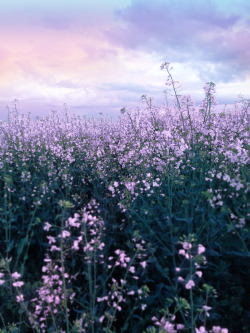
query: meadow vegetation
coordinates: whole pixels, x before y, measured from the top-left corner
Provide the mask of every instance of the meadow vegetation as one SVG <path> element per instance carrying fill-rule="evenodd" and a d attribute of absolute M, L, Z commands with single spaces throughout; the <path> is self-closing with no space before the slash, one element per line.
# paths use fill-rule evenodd
<path fill-rule="evenodd" d="M 249 198 L 249 101 L 242 97 L 233 110 L 215 111 L 215 84 L 210 82 L 205 85 L 205 97 L 200 106 L 196 107 L 190 95 L 180 96 L 170 71 L 169 62 L 161 66 L 168 74 L 167 85 L 171 87 L 175 97 L 173 106 L 155 107 L 152 97 L 142 96 L 143 107 L 134 111 L 123 108 L 119 120 L 113 121 L 107 117 L 87 119 L 66 114 L 62 118 L 54 111 L 50 116 L 33 120 L 12 108 L 7 122 L 0 122 L 0 332 L 76 333 L 81 332 L 99 333 L 103 332 L 162 333 L 188 332 L 195 333 L 250 333 Z"/>

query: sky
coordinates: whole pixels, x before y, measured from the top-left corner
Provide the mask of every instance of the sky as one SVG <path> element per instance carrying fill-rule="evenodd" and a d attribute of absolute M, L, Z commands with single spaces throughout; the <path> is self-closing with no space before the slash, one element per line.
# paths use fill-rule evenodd
<path fill-rule="evenodd" d="M 155 99 L 155 105 L 162 106 L 165 100 L 164 90 L 169 89 L 165 84 L 167 77 L 167 72 L 159 68 L 163 62 L 169 62 L 173 68 L 172 73 L 174 79 L 180 82 L 182 95 L 191 95 L 198 106 L 204 97 L 204 84 L 211 81 L 216 84 L 216 98 L 220 105 L 231 105 L 239 100 L 238 94 L 250 99 L 250 0 L 76 0 L 8 0 L 0 5 L 0 120 L 7 120 L 8 109 L 14 108 L 14 99 L 21 113 L 30 113 L 32 117 L 48 115 L 53 109 L 63 114 L 66 105 L 69 114 L 97 116 L 100 112 L 113 118 L 119 117 L 121 108 L 131 108 L 142 107 L 141 96 L 146 95 Z M 170 89 L 168 94 L 169 104 L 174 98 Z"/>

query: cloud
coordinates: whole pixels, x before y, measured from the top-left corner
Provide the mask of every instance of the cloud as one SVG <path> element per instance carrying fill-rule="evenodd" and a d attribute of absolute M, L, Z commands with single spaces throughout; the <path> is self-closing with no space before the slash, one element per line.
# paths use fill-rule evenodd
<path fill-rule="evenodd" d="M 71 80 L 65 79 L 66 80 L 61 80 L 55 84 L 55 86 L 62 87 L 62 88 L 75 89 L 81 88 L 80 86 L 72 82 Z"/>
<path fill-rule="evenodd" d="M 41 19 L 41 21 L 40 25 L 44 26 L 43 27 L 55 30 L 68 30 L 70 27 L 70 23 L 73 21 L 65 17 L 59 16 L 53 16 L 49 15 L 51 16 L 45 16 L 45 17 Z"/>
<path fill-rule="evenodd" d="M 185 62 L 193 65 L 194 69 L 197 69 L 201 77 L 206 78 L 212 63 L 215 65 L 214 72 L 217 81 L 222 82 L 226 82 L 237 79 L 244 79 L 250 74 L 250 28 L 249 19 L 244 16 L 244 7 L 242 1 L 242 13 L 238 8 L 234 8 L 233 2 L 228 1 L 231 6 L 228 14 L 226 4 L 224 8 L 217 6 L 215 1 L 183 0 L 169 1 L 156 0 L 152 1 L 146 0 L 132 0 L 131 5 L 121 10 L 115 11 L 116 22 L 112 29 L 107 29 L 103 32 L 111 44 L 121 47 L 127 50 L 139 50 L 144 52 L 162 54 L 164 60 L 169 61 Z M 202 66 L 200 65 L 203 60 Z"/>

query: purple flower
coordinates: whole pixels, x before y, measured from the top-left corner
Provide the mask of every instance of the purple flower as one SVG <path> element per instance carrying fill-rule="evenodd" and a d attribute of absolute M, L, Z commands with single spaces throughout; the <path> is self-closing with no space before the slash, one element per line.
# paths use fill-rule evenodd
<path fill-rule="evenodd" d="M 25 300 L 24 299 L 24 298 L 22 294 L 19 295 L 21 296 L 16 296 L 16 300 L 18 304 L 19 303 Z"/>
<path fill-rule="evenodd" d="M 186 284 L 185 287 L 186 289 L 190 289 L 195 286 L 195 284 L 193 280 L 189 280 Z"/>
<path fill-rule="evenodd" d="M 14 282 L 13 285 L 15 287 L 20 287 L 25 283 L 21 281 L 16 281 L 18 282 Z"/>
<path fill-rule="evenodd" d="M 183 248 L 186 250 L 188 250 L 192 248 L 192 244 L 187 242 L 184 242 L 183 244 Z"/>
<path fill-rule="evenodd" d="M 55 238 L 51 236 L 47 236 L 48 241 L 49 239 L 49 244 L 55 243 L 56 242 Z"/>
<path fill-rule="evenodd" d="M 49 231 L 52 226 L 52 225 L 47 222 L 45 222 L 44 230 Z"/>
<path fill-rule="evenodd" d="M 180 330 L 185 328 L 186 327 L 182 324 L 178 324 L 177 323 L 176 328 Z"/>
<path fill-rule="evenodd" d="M 199 244 L 198 247 L 198 253 L 199 255 L 205 252 L 206 249 L 205 248 L 202 244 Z"/>
<path fill-rule="evenodd" d="M 180 249 L 179 252 L 180 255 L 186 256 L 186 253 L 184 249 Z"/>
<path fill-rule="evenodd" d="M 201 271 L 197 271 L 195 274 L 199 277 L 201 278 L 202 276 L 202 272 Z"/>
<path fill-rule="evenodd" d="M 70 232 L 65 230 L 63 230 L 62 234 L 62 238 L 70 237 Z"/>
<path fill-rule="evenodd" d="M 17 279 L 21 277 L 21 276 L 22 275 L 17 272 L 13 272 L 15 273 L 11 274 L 12 278 L 16 280 Z"/>
<path fill-rule="evenodd" d="M 226 328 L 222 328 L 219 326 L 213 326 L 212 329 L 212 333 L 228 333 L 228 329 Z"/>
<path fill-rule="evenodd" d="M 202 326 L 198 329 L 198 328 L 195 329 L 195 333 L 208 333 L 205 328 L 206 327 Z"/>

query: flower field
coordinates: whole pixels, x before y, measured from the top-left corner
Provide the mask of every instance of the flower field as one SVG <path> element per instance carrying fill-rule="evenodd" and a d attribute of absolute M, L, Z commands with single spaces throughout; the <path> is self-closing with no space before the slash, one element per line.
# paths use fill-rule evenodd
<path fill-rule="evenodd" d="M 114 121 L 104 117 L 88 119 L 66 115 L 61 117 L 54 111 L 50 116 L 33 120 L 14 109 L 9 113 L 9 122 L 0 122 L 0 332 L 76 333 L 81 332 L 99 333 L 104 332 L 159 333 L 246 333 L 250 332 L 250 293 L 249 172 L 250 155 L 249 115 L 250 101 L 242 98 L 233 111 L 215 112 L 215 85 L 211 82 L 204 85 L 205 97 L 198 109 L 189 95 L 179 96 L 168 64 L 161 65 L 168 74 L 167 85 L 171 87 L 176 101 L 172 108 L 154 106 L 151 98 L 143 97 L 144 107 L 135 111 L 123 109 L 118 120 Z"/>

